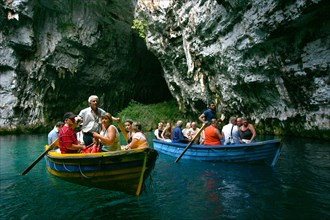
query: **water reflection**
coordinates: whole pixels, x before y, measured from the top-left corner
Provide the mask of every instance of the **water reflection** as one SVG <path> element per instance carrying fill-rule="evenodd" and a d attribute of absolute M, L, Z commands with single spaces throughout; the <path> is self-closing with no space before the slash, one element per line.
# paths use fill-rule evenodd
<path fill-rule="evenodd" d="M 224 182 L 221 178 L 217 177 L 219 173 L 210 170 L 206 170 L 201 177 L 201 181 L 205 181 L 204 189 L 203 191 L 207 192 L 206 196 L 208 203 L 212 204 L 212 209 L 208 211 L 213 214 L 214 215 L 209 217 L 211 218 L 215 218 L 221 214 L 223 210 L 221 202 L 221 190 L 225 190 L 224 184 Z"/>
<path fill-rule="evenodd" d="M 20 135 L 18 136 L 0 136 L 0 173 L 1 185 L 0 189 L 1 197 L 0 207 L 1 211 L 1 219 L 67 219 L 69 215 L 75 218 L 120 219 L 118 218 L 133 219 L 239 219 L 325 219 L 330 218 L 329 205 L 330 185 L 329 163 L 330 149 L 328 142 L 305 139 L 287 138 L 285 147 L 275 168 L 261 165 L 215 163 L 209 162 L 192 161 L 181 159 L 179 163 L 175 163 L 175 158 L 160 154 L 153 172 L 146 182 L 142 195 L 138 197 L 122 193 L 84 187 L 63 181 L 51 175 L 46 170 L 43 159 L 25 176 L 18 175 L 43 152 L 43 146 L 48 138 L 37 135 Z M 71 207 L 65 209 L 61 207 Z"/>

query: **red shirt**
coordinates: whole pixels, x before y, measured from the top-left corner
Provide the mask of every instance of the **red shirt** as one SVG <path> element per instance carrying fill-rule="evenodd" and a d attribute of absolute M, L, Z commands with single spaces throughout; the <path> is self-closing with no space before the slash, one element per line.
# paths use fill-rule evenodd
<path fill-rule="evenodd" d="M 216 128 L 211 125 L 207 127 L 204 132 L 205 137 L 204 142 L 205 145 L 221 145 L 221 142 L 219 138 L 215 132 Z"/>
<path fill-rule="evenodd" d="M 61 153 L 76 153 L 79 151 L 75 150 L 71 150 L 67 149 L 67 147 L 71 147 L 73 143 L 74 144 L 78 145 L 78 143 L 75 131 L 66 126 L 64 126 L 60 129 L 59 133 L 59 137 L 58 135 L 60 149 Z"/>

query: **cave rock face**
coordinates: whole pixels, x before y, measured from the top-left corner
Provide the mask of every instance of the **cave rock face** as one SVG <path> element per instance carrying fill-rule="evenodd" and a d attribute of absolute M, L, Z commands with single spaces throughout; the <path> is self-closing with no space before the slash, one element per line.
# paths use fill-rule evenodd
<path fill-rule="evenodd" d="M 129 1 L 115 0 L 82 1 L 68 0 L 7 0 L 1 3 L 0 34 L 0 97 L 2 101 L 0 109 L 0 127 L 10 128 L 19 125 L 35 125 L 60 120 L 65 111 L 77 112 L 87 106 L 88 95 L 96 94 L 100 97 L 101 107 L 112 113 L 116 112 L 126 105 L 132 99 L 146 103 L 154 103 L 174 96 L 183 112 L 200 113 L 208 102 L 214 101 L 227 116 L 235 115 L 248 117 L 262 130 L 274 133 L 296 132 L 303 134 L 315 131 L 316 136 L 322 136 L 321 131 L 329 132 L 330 81 L 329 77 L 330 53 L 330 2 L 326 0 L 193 0 L 187 1 L 165 0 L 133 0 Z M 131 28 L 133 18 L 143 21 L 144 42 Z"/>
<path fill-rule="evenodd" d="M 136 18 L 144 21 L 148 24 L 145 30 L 147 46 L 158 58 L 162 65 L 166 80 L 171 92 L 178 102 L 183 111 L 200 111 L 205 104 L 211 101 L 218 103 L 224 113 L 232 115 L 246 116 L 254 121 L 258 125 L 270 131 L 276 127 L 282 129 L 298 132 L 309 130 L 329 130 L 330 76 L 329 72 L 330 60 L 330 2 L 326 0 L 303 1 L 247 0 L 194 0 L 186 1 L 164 0 L 139 0 L 136 10 Z"/>
<path fill-rule="evenodd" d="M 107 0 L 87 1 L 65 0 L 6 0 L 1 3 L 0 30 L 0 67 L 1 87 L 0 128 L 16 129 L 19 124 L 23 127 L 30 126 L 46 125 L 61 120 L 64 113 L 70 111 L 78 114 L 81 109 L 88 106 L 87 100 L 90 95 L 99 95 L 101 108 L 114 114 L 126 106 L 132 99 L 140 102 L 153 103 L 161 101 L 167 98 L 172 98 L 162 74 L 161 66 L 157 59 L 146 47 L 145 43 L 131 27 L 135 9 L 136 1 Z"/>

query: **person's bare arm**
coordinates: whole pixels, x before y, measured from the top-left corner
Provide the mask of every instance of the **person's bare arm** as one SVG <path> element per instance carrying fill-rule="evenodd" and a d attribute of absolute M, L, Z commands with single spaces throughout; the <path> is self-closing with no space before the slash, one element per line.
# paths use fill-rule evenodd
<path fill-rule="evenodd" d="M 251 136 L 250 142 L 251 142 L 255 139 L 256 135 L 256 131 L 253 125 L 251 124 L 248 125 L 248 126 L 252 133 L 252 138 Z"/>
<path fill-rule="evenodd" d="M 202 114 L 199 116 L 199 120 L 204 123 L 205 123 L 204 118 L 205 120 L 205 116 L 206 115 Z"/>
<path fill-rule="evenodd" d="M 217 128 L 215 131 L 215 132 L 217 135 L 219 139 L 219 140 L 223 140 L 224 138 L 222 137 L 224 137 Z"/>
<path fill-rule="evenodd" d="M 158 130 L 156 130 L 155 129 L 154 134 L 156 136 L 156 140 L 157 139 L 159 140 L 163 138 L 160 136 L 159 137 Z M 156 131 L 157 131 L 157 132 L 156 133 Z"/>
<path fill-rule="evenodd" d="M 164 136 L 168 128 L 169 127 L 165 127 L 165 128 L 161 134 L 161 139 L 165 140 L 163 139 L 165 139 Z"/>
<path fill-rule="evenodd" d="M 128 135 L 126 130 L 120 120 L 120 117 L 119 120 L 117 122 L 119 128 L 127 144 L 128 140 Z"/>
<path fill-rule="evenodd" d="M 107 131 L 108 134 L 107 137 L 105 137 L 95 132 L 93 132 L 93 137 L 97 138 L 107 145 L 111 145 L 113 144 L 116 137 L 116 131 L 114 127 L 110 126 Z"/>
<path fill-rule="evenodd" d="M 85 147 L 86 146 L 73 144 L 69 147 L 70 146 L 66 147 L 66 148 L 70 150 L 83 150 Z"/>
<path fill-rule="evenodd" d="M 137 143 L 138 141 L 138 140 L 134 138 L 135 139 L 132 139 L 131 143 L 127 145 L 126 144 L 125 150 L 132 149 L 134 149 L 138 147 Z"/>

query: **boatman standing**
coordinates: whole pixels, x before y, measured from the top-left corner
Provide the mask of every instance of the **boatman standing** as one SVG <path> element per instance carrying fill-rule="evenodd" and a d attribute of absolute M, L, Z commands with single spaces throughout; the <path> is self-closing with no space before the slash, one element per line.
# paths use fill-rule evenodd
<path fill-rule="evenodd" d="M 106 112 L 106 111 L 98 107 L 98 103 L 99 99 L 97 95 L 91 95 L 88 99 L 89 107 L 82 110 L 81 110 L 76 119 L 77 121 L 81 120 L 83 121 L 82 128 L 84 144 L 88 146 L 93 143 L 93 136 L 92 132 L 95 132 L 100 133 L 101 127 L 101 118 Z M 118 121 L 119 119 L 113 117 L 113 121 L 114 120 Z"/>
<path fill-rule="evenodd" d="M 203 112 L 199 117 L 199 120 L 204 123 L 208 123 L 210 126 L 212 118 L 213 119 L 217 119 L 216 107 L 214 102 L 210 102 L 208 105 L 208 109 Z M 218 120 L 218 122 L 222 122 L 225 118 L 225 117 L 222 113 L 221 116 Z"/>
<path fill-rule="evenodd" d="M 206 110 L 199 116 L 199 120 L 204 123 L 210 123 L 211 121 L 211 119 L 215 118 L 216 120 L 216 108 L 214 103 L 212 102 L 208 104 L 208 109 Z"/>

